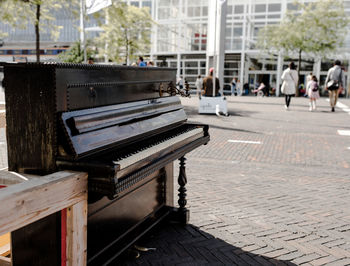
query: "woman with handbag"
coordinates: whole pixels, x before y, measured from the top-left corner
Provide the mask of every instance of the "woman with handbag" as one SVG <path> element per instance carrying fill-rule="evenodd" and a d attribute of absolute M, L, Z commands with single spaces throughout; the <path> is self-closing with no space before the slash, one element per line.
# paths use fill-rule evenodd
<path fill-rule="evenodd" d="M 295 66 L 294 62 L 290 62 L 288 68 L 284 70 L 284 71 L 281 78 L 283 81 L 281 89 L 281 93 L 285 94 L 285 109 L 289 111 L 290 100 L 291 102 L 291 97 L 295 95 L 296 90 L 298 82 L 298 74 L 296 70 L 296 66 Z"/>
<path fill-rule="evenodd" d="M 320 98 L 319 93 L 319 86 L 317 82 L 317 77 L 313 75 L 311 81 L 308 82 L 307 87 L 306 93 L 310 99 L 309 107 L 309 111 L 317 110 L 316 109 L 316 99 Z"/>
<path fill-rule="evenodd" d="M 325 81 L 326 90 L 328 90 L 329 98 L 331 107 L 331 111 L 334 112 L 338 97 L 339 92 L 343 89 L 344 85 L 344 77 L 343 72 L 340 66 L 341 66 L 341 62 L 338 60 L 336 60 L 333 67 L 328 70 L 327 77 Z"/>

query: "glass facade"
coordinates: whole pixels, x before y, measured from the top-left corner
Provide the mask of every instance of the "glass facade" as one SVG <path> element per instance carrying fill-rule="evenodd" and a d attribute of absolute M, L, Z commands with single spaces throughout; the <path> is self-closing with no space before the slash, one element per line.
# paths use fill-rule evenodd
<path fill-rule="evenodd" d="M 225 52 L 224 75 L 224 88 L 229 91 L 231 78 L 243 79 L 243 83 L 248 82 L 251 88 L 263 78 L 268 78 L 270 85 L 277 86 L 279 73 L 277 65 L 278 58 L 262 54 L 256 47 L 259 30 L 267 25 L 279 24 L 287 10 L 297 10 L 294 0 L 251 0 L 247 1 L 233 0 L 227 0 L 225 38 L 224 42 Z M 180 69 L 178 73 L 188 80 L 194 88 L 194 77 L 205 74 L 206 66 L 206 53 L 208 18 L 208 0 L 199 0 L 195 1 L 185 0 L 153 0 L 152 2 L 155 7 L 155 13 L 154 20 L 158 23 L 152 56 L 159 63 L 169 60 Z M 318 68 L 314 64 L 322 64 L 309 58 L 303 59 L 301 66 L 301 80 L 309 73 Z M 350 15 L 350 0 L 344 0 L 345 11 Z M 344 49 L 350 49 L 350 33 L 344 42 Z M 189 62 L 188 54 L 198 55 L 201 59 Z M 320 77 L 326 75 L 326 71 L 318 65 Z M 289 63 L 287 59 L 279 66 L 283 69 Z M 344 68 L 348 69 L 348 62 L 344 61 Z M 240 62 L 243 57 L 244 63 Z M 309 2 L 305 0 L 301 2 Z"/>

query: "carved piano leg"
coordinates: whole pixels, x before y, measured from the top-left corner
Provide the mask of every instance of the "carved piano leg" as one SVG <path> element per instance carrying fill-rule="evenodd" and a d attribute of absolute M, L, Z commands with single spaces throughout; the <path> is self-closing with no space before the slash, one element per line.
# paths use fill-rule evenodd
<path fill-rule="evenodd" d="M 187 190 L 185 186 L 187 183 L 187 179 L 185 169 L 185 164 L 186 158 L 182 157 L 178 160 L 180 160 L 180 164 L 178 182 L 179 186 L 180 186 L 178 190 L 179 192 L 178 196 L 179 196 L 178 202 L 179 206 L 178 213 L 178 221 L 183 224 L 187 224 L 189 220 L 189 210 L 185 207 L 187 203 L 186 196 L 187 196 L 186 192 Z"/>

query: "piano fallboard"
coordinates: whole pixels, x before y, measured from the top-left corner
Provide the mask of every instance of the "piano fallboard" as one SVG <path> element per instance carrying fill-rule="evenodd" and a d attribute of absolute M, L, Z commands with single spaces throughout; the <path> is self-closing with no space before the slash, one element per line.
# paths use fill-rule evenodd
<path fill-rule="evenodd" d="M 169 163 L 181 157 L 199 146 L 205 144 L 209 141 L 208 126 L 199 124 L 184 124 L 173 129 L 143 140 L 123 149 L 117 149 L 96 157 L 83 158 L 83 159 L 76 161 L 57 160 L 57 164 L 60 169 L 66 169 L 82 171 L 88 171 L 89 175 L 89 191 L 95 193 L 113 198 L 120 196 L 122 192 L 130 188 L 134 184 L 140 182 L 152 172 L 160 169 Z"/>

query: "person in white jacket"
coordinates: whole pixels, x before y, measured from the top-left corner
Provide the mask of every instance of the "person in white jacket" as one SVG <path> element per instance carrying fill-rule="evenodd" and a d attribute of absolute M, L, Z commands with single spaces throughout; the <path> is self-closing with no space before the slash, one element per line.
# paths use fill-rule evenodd
<path fill-rule="evenodd" d="M 201 75 L 199 75 L 196 80 L 195 84 L 196 88 L 196 93 L 198 97 L 201 93 L 202 88 L 203 84 L 203 78 L 202 80 Z"/>
<path fill-rule="evenodd" d="M 284 71 L 281 78 L 283 81 L 281 89 L 281 93 L 285 94 L 285 109 L 289 111 L 290 100 L 291 102 L 291 97 L 295 95 L 297 86 L 298 84 L 298 74 L 296 70 L 296 66 L 295 66 L 294 62 L 291 62 L 288 68 L 284 70 Z"/>

